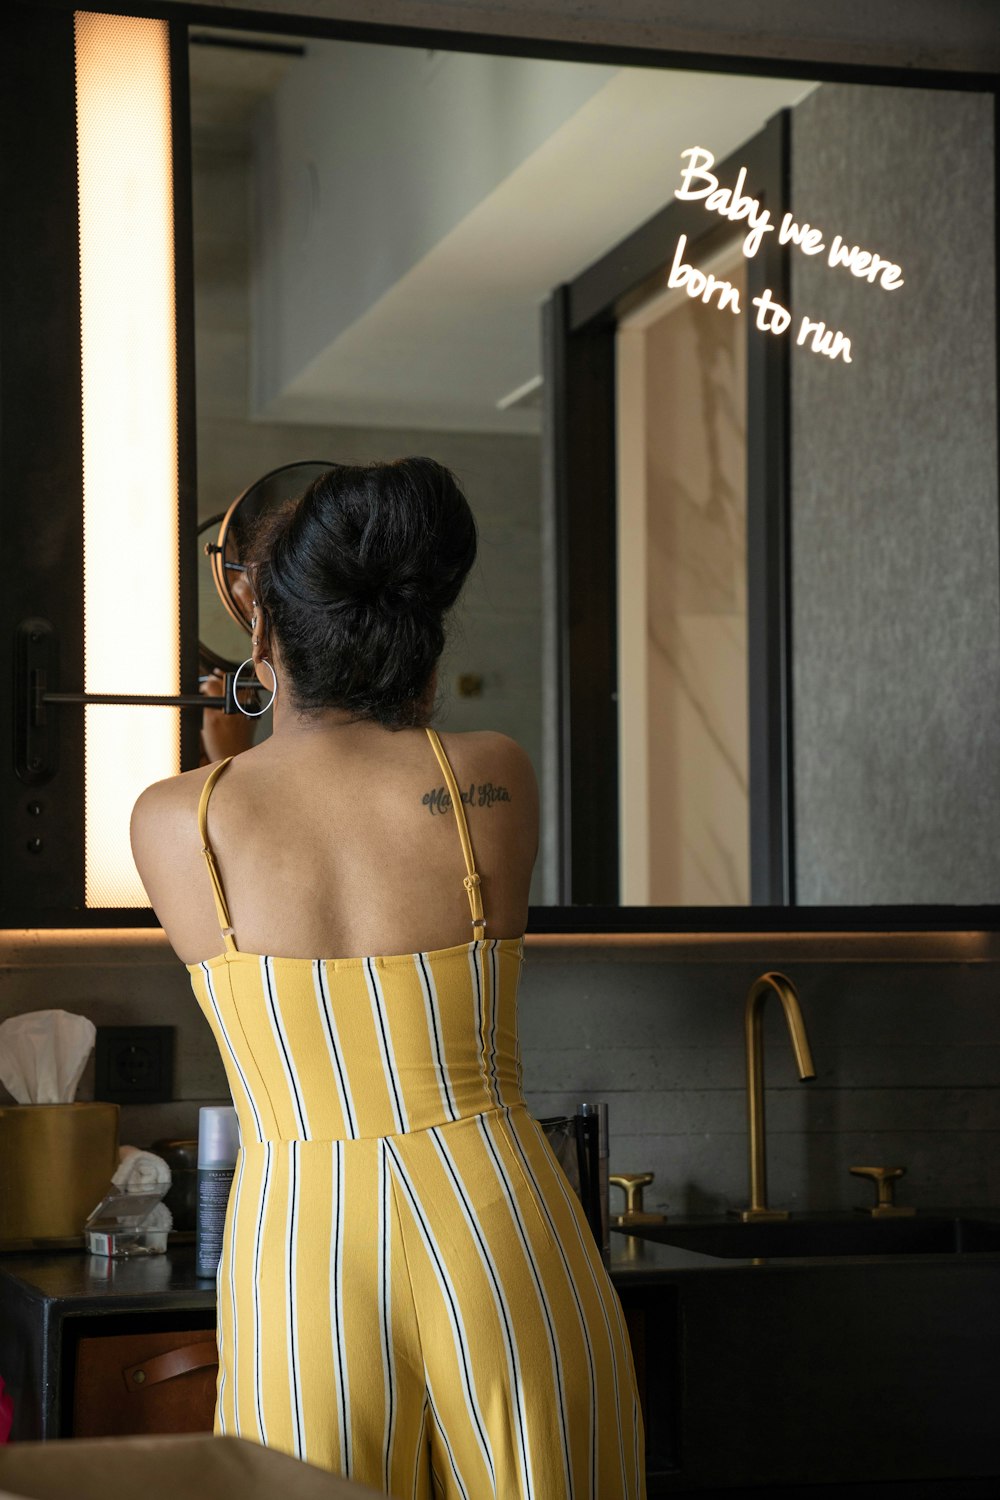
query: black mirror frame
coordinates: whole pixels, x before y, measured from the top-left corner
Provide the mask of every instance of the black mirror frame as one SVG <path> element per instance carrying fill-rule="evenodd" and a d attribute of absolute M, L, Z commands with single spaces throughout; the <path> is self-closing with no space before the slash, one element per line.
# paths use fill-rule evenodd
<path fill-rule="evenodd" d="M 0 368 L 10 372 L 0 388 L 8 437 L 0 454 L 0 494 L 10 497 L 2 509 L 8 545 L 32 555 L 33 523 L 28 510 L 13 503 L 30 488 L 65 497 L 83 492 L 80 468 L 79 353 L 64 331 L 79 315 L 75 237 L 65 238 L 66 214 L 75 224 L 75 129 L 72 112 L 72 5 L 47 0 L 44 8 L 17 4 L 5 26 L 17 31 L 2 73 L 9 86 L 0 109 L 2 134 L 20 145 L 3 170 L 4 197 L 19 232 L 9 237 L 11 254 L 34 262 L 18 269 L 2 299 L 19 316 L 0 319 Z M 196 506 L 194 436 L 193 271 L 186 46 L 192 24 L 391 45 L 491 53 L 591 63 L 750 74 L 993 93 L 995 154 L 1000 123 L 998 75 L 756 56 L 674 51 L 352 22 L 167 2 L 151 8 L 170 22 L 174 109 L 176 282 L 178 332 L 181 590 L 183 691 L 195 690 L 197 670 Z M 620 907 L 598 904 L 531 908 L 529 931 L 536 933 L 686 933 L 992 931 L 1000 927 L 1000 906 L 818 907 L 759 905 L 740 908 Z M 0 892 L 0 925 L 6 928 L 99 928 L 156 927 L 150 909 L 86 909 L 82 899 L 82 753 L 79 774 L 70 773 L 50 800 L 58 805 L 63 827 L 52 865 L 24 856 L 22 835 L 33 831 L 23 808 L 25 788 L 10 774 L 3 789 L 0 816 L 20 855 L 9 862 Z M 82 538 L 79 515 L 67 512 L 54 526 L 60 561 L 59 602 L 65 640 L 82 643 Z M 52 593 L 52 580 L 28 565 L 9 591 L 7 628 L 39 606 L 32 591 Z M 33 433 L 40 409 L 59 429 L 41 471 Z M 48 201 L 41 205 L 30 187 L 40 171 L 49 186 Z M 82 672 L 82 644 L 69 652 L 62 668 Z M 0 661 L 0 687 L 12 692 L 12 668 Z M 32 62 L 32 47 L 40 41 L 56 50 Z M 0 257 L 0 274 L 7 275 L 15 262 Z M 192 737 L 188 732 L 183 763 L 190 764 Z M 17 211 L 22 200 L 32 203 L 28 218 Z M 33 244 L 32 258 L 22 256 L 25 243 Z M 993 190 L 1000 199 L 1000 173 Z"/>

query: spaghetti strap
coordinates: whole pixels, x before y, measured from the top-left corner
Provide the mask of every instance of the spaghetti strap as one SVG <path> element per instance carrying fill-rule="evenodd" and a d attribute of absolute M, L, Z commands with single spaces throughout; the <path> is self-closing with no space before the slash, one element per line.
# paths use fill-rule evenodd
<path fill-rule="evenodd" d="M 198 809 L 198 826 L 212 887 L 221 932 L 227 952 L 237 952 L 228 906 L 214 854 L 209 843 L 207 821 L 209 801 L 216 782 L 233 757 L 229 757 L 216 764 L 206 779 L 201 792 Z"/>
<path fill-rule="evenodd" d="M 452 769 L 436 731 L 428 727 L 426 732 L 445 779 L 454 810 L 467 871 L 464 883 L 469 898 L 474 938 L 484 937 L 486 926 L 482 904 L 480 876 L 476 873 L 472 846 L 460 791 Z"/>

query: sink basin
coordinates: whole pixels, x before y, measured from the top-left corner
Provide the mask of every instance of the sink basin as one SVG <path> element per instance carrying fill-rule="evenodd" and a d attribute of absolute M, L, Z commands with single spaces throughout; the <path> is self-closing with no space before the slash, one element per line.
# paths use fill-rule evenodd
<path fill-rule="evenodd" d="M 804 1216 L 783 1221 L 744 1223 L 735 1220 L 669 1221 L 661 1225 L 638 1225 L 626 1232 L 683 1249 L 725 1259 L 925 1255 L 957 1255 L 973 1253 L 1000 1252 L 1000 1221 L 984 1218 L 927 1214 L 903 1218 L 876 1219 L 859 1215 Z"/>

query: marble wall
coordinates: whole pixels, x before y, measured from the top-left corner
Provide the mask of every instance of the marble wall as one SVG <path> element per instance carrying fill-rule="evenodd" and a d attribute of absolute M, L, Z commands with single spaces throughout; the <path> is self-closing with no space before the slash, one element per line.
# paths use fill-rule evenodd
<path fill-rule="evenodd" d="M 621 745 L 622 899 L 626 904 L 741 905 L 749 901 L 749 840 L 746 603 L 746 321 L 675 292 L 659 296 L 621 322 L 617 338 L 619 507 L 619 717 Z M 717 277 L 728 279 L 741 306 L 746 297 L 745 261 L 738 250 L 712 262 Z M 642 738 L 637 756 L 631 742 Z"/>

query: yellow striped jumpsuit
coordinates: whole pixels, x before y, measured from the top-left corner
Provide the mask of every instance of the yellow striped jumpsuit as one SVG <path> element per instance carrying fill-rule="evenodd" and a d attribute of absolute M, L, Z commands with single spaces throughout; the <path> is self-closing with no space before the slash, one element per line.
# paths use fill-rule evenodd
<path fill-rule="evenodd" d="M 635 1500 L 644 1495 L 642 1423 L 623 1314 L 576 1196 L 523 1101 L 516 1020 L 522 941 L 485 939 L 479 883 L 458 787 L 436 734 L 428 732 L 451 795 L 465 858 L 476 940 L 447 949 L 385 957 L 293 959 L 238 951 L 207 829 L 208 800 L 225 760 L 205 780 L 198 821 L 225 943 L 224 953 L 190 968 L 195 993 L 219 1044 L 240 1122 L 241 1148 L 230 1196 L 218 1284 L 219 1375 L 215 1429 L 265 1443 L 404 1500 Z"/>

